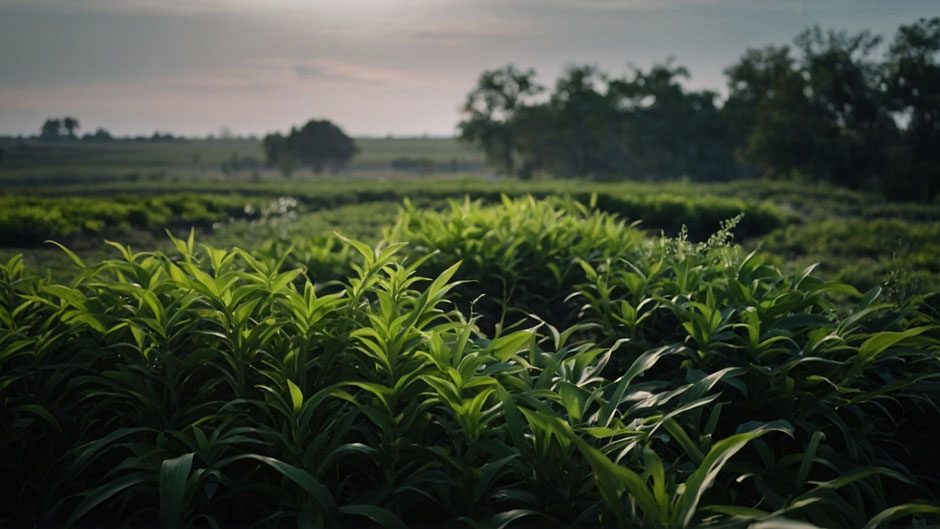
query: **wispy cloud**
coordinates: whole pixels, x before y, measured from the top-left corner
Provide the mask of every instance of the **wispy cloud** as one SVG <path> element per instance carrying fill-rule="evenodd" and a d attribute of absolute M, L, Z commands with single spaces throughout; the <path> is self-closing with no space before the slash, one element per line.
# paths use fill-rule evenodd
<path fill-rule="evenodd" d="M 802 9 L 802 3 L 798 1 L 776 0 L 514 0 L 519 4 L 548 8 L 552 7 L 583 11 L 663 11 L 702 7 L 725 9 L 764 10 L 769 11 L 798 11 Z"/>
<path fill-rule="evenodd" d="M 360 73 L 354 73 L 355 68 L 348 68 L 332 66 L 321 63 L 306 63 L 294 65 L 294 72 L 296 76 L 302 79 L 309 79 L 329 82 L 367 84 L 382 84 L 385 80 L 379 75 L 363 75 Z"/>
<path fill-rule="evenodd" d="M 216 11 L 221 5 L 211 0 L 197 0 L 193 1 L 179 0 L 84 0 L 80 2 L 61 0 L 0 0 L 0 7 L 25 7 L 60 12 L 124 13 L 142 13 L 167 15 L 201 13 Z"/>
<path fill-rule="evenodd" d="M 296 77 L 305 80 L 319 81 L 337 84 L 376 85 L 392 84 L 399 85 L 407 85 L 416 81 L 414 73 L 403 70 L 370 66 L 356 63 L 331 60 L 311 60 L 302 62 L 293 62 L 290 66 Z M 284 59 L 274 61 L 284 63 Z"/>

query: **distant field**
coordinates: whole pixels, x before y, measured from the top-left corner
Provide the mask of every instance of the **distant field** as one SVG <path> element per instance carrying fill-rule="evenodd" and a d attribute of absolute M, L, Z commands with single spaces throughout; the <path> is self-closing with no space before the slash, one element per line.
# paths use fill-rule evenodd
<path fill-rule="evenodd" d="M 6 138 L 0 141 L 0 147 L 6 152 L 0 166 L 0 183 L 16 186 L 84 184 L 91 182 L 203 181 L 228 180 L 273 180 L 284 178 L 281 174 L 264 166 L 260 139 L 237 139 L 149 141 L 71 142 L 41 143 L 32 141 L 20 142 Z M 360 151 L 344 173 L 357 178 L 378 176 L 393 177 L 405 175 L 452 174 L 484 171 L 483 153 L 452 138 L 426 138 L 376 139 L 356 139 Z M 298 170 L 291 176 L 296 179 L 313 178 L 313 174 L 305 170 Z M 411 161 L 411 166 L 399 164 L 402 160 Z"/>

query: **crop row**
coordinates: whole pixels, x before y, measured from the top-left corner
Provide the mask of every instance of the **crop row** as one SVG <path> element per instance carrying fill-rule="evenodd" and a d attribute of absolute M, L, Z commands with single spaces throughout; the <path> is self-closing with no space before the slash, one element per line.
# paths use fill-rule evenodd
<path fill-rule="evenodd" d="M 180 226 L 206 228 L 216 223 L 236 219 L 258 219 L 271 214 L 281 214 L 294 206 L 293 201 L 284 206 L 283 201 L 269 204 L 270 200 L 247 199 L 239 196 L 219 195 L 174 194 L 142 197 L 86 198 L 79 197 L 55 198 L 0 196 L 0 247 L 31 247 L 39 245 L 48 239 L 65 239 L 79 235 L 117 234 L 135 229 L 140 230 L 159 231 Z"/>

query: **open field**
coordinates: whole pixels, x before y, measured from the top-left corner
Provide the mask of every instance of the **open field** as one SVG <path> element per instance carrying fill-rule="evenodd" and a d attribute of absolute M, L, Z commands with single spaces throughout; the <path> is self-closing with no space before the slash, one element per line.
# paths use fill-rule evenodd
<path fill-rule="evenodd" d="M 277 171 L 264 167 L 260 139 L 172 140 L 161 141 L 53 142 L 19 141 L 8 139 L 0 140 L 0 146 L 6 153 L 0 165 L 0 182 L 5 186 L 31 186 L 81 184 L 100 182 L 136 183 L 253 180 L 269 180 L 283 178 Z M 392 177 L 414 174 L 484 172 L 482 153 L 448 138 L 356 139 L 359 153 L 344 173 L 346 177 L 357 178 L 380 176 Z M 426 165 L 394 169 L 393 162 L 406 159 L 416 163 L 428 161 Z M 295 179 L 307 179 L 316 177 L 308 170 L 298 170 L 291 176 Z"/>
<path fill-rule="evenodd" d="M 395 159 L 482 160 L 449 140 L 370 140 L 347 173 L 323 176 L 211 171 L 189 166 L 196 151 L 205 164 L 223 163 L 235 142 L 56 147 L 42 163 L 13 155 L 0 164 L 0 415 L 6 482 L 0 493 L 0 526 L 79 527 L 466 527 L 473 528 L 559 527 L 724 528 L 919 527 L 940 521 L 940 429 L 940 204 L 892 202 L 878 195 L 801 182 L 745 181 L 714 183 L 502 179 L 482 169 L 418 173 L 392 169 Z M 242 158 L 258 146 L 240 142 Z"/>

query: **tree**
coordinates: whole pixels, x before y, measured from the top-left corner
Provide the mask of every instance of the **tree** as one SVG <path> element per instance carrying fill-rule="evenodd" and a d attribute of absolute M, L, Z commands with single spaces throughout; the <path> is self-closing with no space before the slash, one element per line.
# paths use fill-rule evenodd
<path fill-rule="evenodd" d="M 70 139 L 74 139 L 76 136 L 75 131 L 80 128 L 79 122 L 76 118 L 72 117 L 65 117 L 62 121 L 62 125 L 66 131 L 67 134 Z"/>
<path fill-rule="evenodd" d="M 40 139 L 48 141 L 53 141 L 61 139 L 63 125 L 61 119 L 53 119 L 51 118 L 46 120 L 42 126 L 40 133 Z"/>
<path fill-rule="evenodd" d="M 856 188 L 875 188 L 887 169 L 886 155 L 896 135 L 896 128 L 886 106 L 880 89 L 881 75 L 878 64 L 870 58 L 880 39 L 864 31 L 854 35 L 833 31 L 824 32 L 816 26 L 801 33 L 795 40 L 798 56 L 792 56 L 789 47 L 768 47 L 761 50 L 748 50 L 738 63 L 727 69 L 729 97 L 722 111 L 735 133 L 741 158 L 760 171 L 773 175 L 801 174 Z"/>
<path fill-rule="evenodd" d="M 758 120 L 759 106 L 780 93 L 780 89 L 789 82 L 796 81 L 793 77 L 798 74 L 795 70 L 795 62 L 788 46 L 768 46 L 761 49 L 748 49 L 737 63 L 726 68 L 724 72 L 728 80 L 729 95 L 721 109 L 722 115 L 731 128 L 734 144 L 738 146 L 738 153 L 742 159 L 749 158 L 743 150 L 753 133 Z"/>
<path fill-rule="evenodd" d="M 698 180 L 721 180 L 733 177 L 738 172 L 732 154 L 734 146 L 731 128 L 716 106 L 717 95 L 710 91 L 686 91 L 680 82 L 689 78 L 688 70 L 680 66 L 673 66 L 670 60 L 665 63 L 653 65 L 648 72 L 635 68 L 629 77 L 611 81 L 608 93 L 612 108 L 619 110 L 624 126 L 621 134 L 627 167 L 634 175 L 658 178 L 673 178 L 685 176 Z"/>
<path fill-rule="evenodd" d="M 333 172 L 344 167 L 358 150 L 354 142 L 337 126 L 326 120 L 311 120 L 299 129 L 293 128 L 287 137 L 277 133 L 265 136 L 262 143 L 268 165 L 278 167 L 287 177 L 298 164 L 310 167 L 317 174 L 328 168 Z"/>
<path fill-rule="evenodd" d="M 890 193 L 913 197 L 928 197 L 940 192 L 940 110 L 940 18 L 922 19 L 913 24 L 900 27 L 890 47 L 885 65 L 887 90 L 891 109 L 905 123 L 899 148 L 895 155 L 894 164 L 904 176 L 900 181 L 885 189 Z"/>
<path fill-rule="evenodd" d="M 358 150 L 355 144 L 339 127 L 326 120 L 311 120 L 295 134 L 288 138 L 288 144 L 301 164 L 311 167 L 315 173 L 321 173 L 325 168 L 335 171 L 344 167 Z"/>
<path fill-rule="evenodd" d="M 479 77 L 476 87 L 468 95 L 462 109 L 464 118 L 459 124 L 460 140 L 481 145 L 488 160 L 509 175 L 516 174 L 515 151 L 517 141 L 513 122 L 518 111 L 530 102 L 532 98 L 544 89 L 534 81 L 535 71 L 531 69 L 523 71 L 516 69 L 512 64 L 499 69 L 486 71 Z"/>
<path fill-rule="evenodd" d="M 832 31 L 823 32 L 818 26 L 802 32 L 795 41 L 802 52 L 802 73 L 806 83 L 806 97 L 817 121 L 825 123 L 826 136 L 816 133 L 813 173 L 846 187 L 877 189 L 887 169 L 887 153 L 897 136 L 897 128 L 890 114 L 881 88 L 882 76 L 880 65 L 871 56 L 882 40 L 866 31 L 852 35 L 844 32 Z"/>
<path fill-rule="evenodd" d="M 689 75 L 685 69 L 667 64 L 654 66 L 648 73 L 635 68 L 631 77 L 612 79 L 592 65 L 570 66 L 557 81 L 548 101 L 536 103 L 530 98 L 506 98 L 503 79 L 513 78 L 512 73 L 501 70 L 484 73 L 477 89 L 470 94 L 468 108 L 475 109 L 474 118 L 462 123 L 463 133 L 482 144 L 491 160 L 504 169 L 516 168 L 519 176 L 525 177 L 538 170 L 565 177 L 622 178 L 627 175 L 657 178 L 687 175 L 699 179 L 724 179 L 734 174 L 730 133 L 715 104 L 716 96 L 713 92 L 686 92 L 678 81 Z"/>
<path fill-rule="evenodd" d="M 289 151 L 287 139 L 279 133 L 273 133 L 265 136 L 262 141 L 262 147 L 268 165 L 277 167 L 285 177 L 289 178 L 296 166 L 296 159 L 293 153 Z"/>
<path fill-rule="evenodd" d="M 570 66 L 557 81 L 549 103 L 558 116 L 558 124 L 567 138 L 568 149 L 555 153 L 564 156 L 562 174 L 577 176 L 601 175 L 622 170 L 622 158 L 619 147 L 620 127 L 622 123 L 602 87 L 607 81 L 606 76 L 592 65 Z"/>

